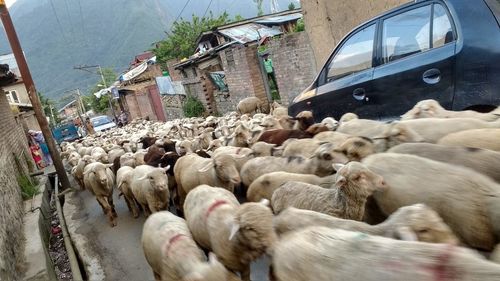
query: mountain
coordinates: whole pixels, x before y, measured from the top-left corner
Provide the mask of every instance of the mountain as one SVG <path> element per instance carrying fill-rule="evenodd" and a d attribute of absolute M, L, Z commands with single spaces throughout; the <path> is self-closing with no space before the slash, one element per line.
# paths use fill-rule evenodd
<path fill-rule="evenodd" d="M 100 79 L 98 75 L 74 69 L 74 66 L 99 64 L 103 67 L 112 67 L 117 74 L 127 69 L 129 63 L 135 55 L 152 48 L 152 44 L 165 38 L 166 33 L 187 2 L 189 2 L 180 16 L 185 19 L 190 19 L 192 14 L 202 16 L 210 5 L 209 10 L 218 15 L 226 11 L 232 16 L 239 14 L 245 18 L 257 16 L 257 7 L 253 0 L 89 0 L 17 0 L 9 10 L 22 45 L 38 90 L 56 101 L 64 96 L 64 91 L 79 88 L 85 92 Z M 0 54 L 11 52 L 5 33 L 0 32 Z M 287 9 L 289 3 L 298 1 L 278 0 L 281 10 Z M 270 12 L 269 1 L 265 0 L 263 6 L 265 14 Z"/>

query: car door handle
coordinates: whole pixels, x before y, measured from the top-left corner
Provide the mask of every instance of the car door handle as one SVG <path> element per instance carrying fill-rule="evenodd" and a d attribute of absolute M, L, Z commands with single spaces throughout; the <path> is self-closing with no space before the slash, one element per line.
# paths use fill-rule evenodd
<path fill-rule="evenodd" d="M 369 100 L 367 96 L 366 98 L 366 92 L 364 88 L 358 88 L 354 90 L 352 95 L 354 99 L 358 100 L 359 101 L 363 101 L 363 100 L 367 101 Z"/>
<path fill-rule="evenodd" d="M 435 68 L 433 68 L 424 72 L 422 77 L 424 82 L 428 84 L 436 84 L 440 82 L 441 74 L 440 70 Z"/>

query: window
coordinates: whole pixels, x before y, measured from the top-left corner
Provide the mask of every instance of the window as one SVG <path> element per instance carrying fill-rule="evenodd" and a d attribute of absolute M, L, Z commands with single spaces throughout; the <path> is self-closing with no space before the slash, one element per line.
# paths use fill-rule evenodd
<path fill-rule="evenodd" d="M 413 10 L 408 11 L 385 20 L 383 24 L 383 36 L 382 40 L 383 46 L 383 59 L 384 63 L 394 61 L 430 49 L 430 31 L 431 9 L 431 5 L 427 5 Z"/>
<path fill-rule="evenodd" d="M 453 41 L 454 37 L 452 28 L 450 20 L 448 16 L 444 7 L 439 4 L 434 4 L 433 27 L 433 35 L 432 48 L 440 47 L 444 45 Z"/>
<path fill-rule="evenodd" d="M 10 90 L 10 94 L 14 103 L 20 103 L 18 96 L 17 97 L 17 92 L 14 90 L 12 90 L 11 92 Z"/>
<path fill-rule="evenodd" d="M 373 45 L 375 33 L 375 25 L 372 25 L 359 31 L 349 38 L 338 51 L 328 67 L 328 81 L 341 78 L 362 70 L 368 69 L 372 67 L 373 49 Z"/>

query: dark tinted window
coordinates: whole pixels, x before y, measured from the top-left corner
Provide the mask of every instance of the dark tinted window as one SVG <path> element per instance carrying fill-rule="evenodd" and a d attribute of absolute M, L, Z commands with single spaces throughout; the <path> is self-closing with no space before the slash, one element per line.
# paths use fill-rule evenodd
<path fill-rule="evenodd" d="M 489 7 L 496 19 L 500 27 L 500 0 L 485 0 L 485 1 Z"/>
<path fill-rule="evenodd" d="M 411 10 L 384 20 L 383 25 L 383 36 L 382 40 L 383 48 L 383 59 L 385 63 L 393 61 L 418 53 L 422 52 L 430 48 L 430 33 L 431 5 L 426 6 Z"/>
<path fill-rule="evenodd" d="M 373 48 L 375 33 L 375 25 L 370 26 L 358 31 L 347 40 L 342 46 L 328 66 L 328 80 L 330 81 L 336 79 L 341 78 L 356 72 L 367 69 L 372 67 Z"/>
<path fill-rule="evenodd" d="M 444 7 L 439 4 L 434 4 L 433 27 L 433 42 L 432 47 L 434 48 L 442 46 L 453 41 L 454 39 L 453 31 L 450 19 L 449 18 Z"/>

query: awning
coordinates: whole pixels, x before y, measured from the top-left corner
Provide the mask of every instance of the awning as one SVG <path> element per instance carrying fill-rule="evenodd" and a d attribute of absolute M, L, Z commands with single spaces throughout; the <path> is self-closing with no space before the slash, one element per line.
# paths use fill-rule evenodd
<path fill-rule="evenodd" d="M 123 82 L 131 80 L 146 71 L 149 64 L 153 64 L 156 63 L 156 56 L 155 56 L 150 59 L 146 61 L 143 62 L 136 67 L 127 72 L 119 77 L 119 81 Z"/>
<path fill-rule="evenodd" d="M 283 33 L 278 29 L 270 28 L 266 26 L 260 24 L 254 23 L 250 23 L 242 25 L 225 29 L 217 30 L 222 34 L 242 44 L 256 41 L 263 37 L 270 37 L 277 36 Z"/>

